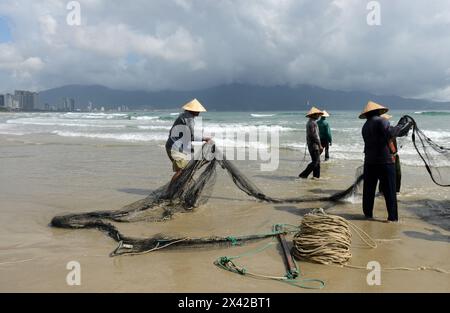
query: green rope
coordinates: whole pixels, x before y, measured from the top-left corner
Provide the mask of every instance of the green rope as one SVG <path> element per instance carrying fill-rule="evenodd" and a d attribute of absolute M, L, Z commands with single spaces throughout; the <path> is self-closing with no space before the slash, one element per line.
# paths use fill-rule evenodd
<path fill-rule="evenodd" d="M 272 228 L 272 232 L 259 234 L 256 236 L 268 236 L 266 237 L 272 236 L 274 237 L 280 234 L 294 234 L 298 232 L 299 231 L 299 227 L 294 225 L 286 224 L 274 224 Z M 231 244 L 231 246 L 239 246 L 241 245 L 241 241 L 247 237 L 245 236 L 241 237 L 237 236 L 231 236 L 231 235 L 225 238 L 225 239 L 229 241 Z"/>
<path fill-rule="evenodd" d="M 296 268 L 294 272 L 290 271 L 287 272 L 284 277 L 266 276 L 249 272 L 245 267 L 238 266 L 233 260 L 249 256 L 255 255 L 264 251 L 270 247 L 276 244 L 276 243 L 272 237 L 272 241 L 260 247 L 235 256 L 223 256 L 218 258 L 214 263 L 217 267 L 243 276 L 248 275 L 260 278 L 269 279 L 287 283 L 287 284 L 305 289 L 321 289 L 325 287 L 325 283 L 321 280 L 317 279 L 309 279 L 299 278 L 301 273 L 298 265 L 294 258 L 294 263 Z M 300 229 L 296 226 L 287 224 L 275 224 L 272 228 L 272 234 L 276 235 L 296 232 Z M 230 236 L 226 238 L 231 242 L 234 247 L 237 243 L 238 239 Z"/>
<path fill-rule="evenodd" d="M 270 242 L 260 247 L 253 250 L 251 250 L 236 256 L 233 256 L 227 257 L 231 260 L 237 259 L 248 256 L 251 256 L 262 252 L 270 247 L 276 243 L 274 242 Z"/>
<path fill-rule="evenodd" d="M 228 236 L 227 238 L 226 236 L 226 240 L 230 241 L 232 246 L 237 246 L 241 244 L 239 243 L 237 238 L 232 236 Z"/>

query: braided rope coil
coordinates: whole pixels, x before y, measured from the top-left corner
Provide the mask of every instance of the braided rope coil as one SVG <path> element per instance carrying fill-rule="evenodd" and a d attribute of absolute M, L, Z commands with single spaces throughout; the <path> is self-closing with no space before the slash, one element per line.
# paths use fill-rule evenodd
<path fill-rule="evenodd" d="M 325 214 L 322 209 L 304 216 L 300 227 L 300 231 L 293 237 L 293 254 L 297 260 L 306 260 L 321 264 L 335 264 L 344 265 L 348 263 L 352 256 L 350 247 L 352 237 L 351 228 L 349 222 L 342 217 Z"/>

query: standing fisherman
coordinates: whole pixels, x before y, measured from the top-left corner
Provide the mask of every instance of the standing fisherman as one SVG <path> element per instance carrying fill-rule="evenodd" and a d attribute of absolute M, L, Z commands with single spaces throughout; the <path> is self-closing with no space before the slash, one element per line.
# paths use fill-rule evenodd
<path fill-rule="evenodd" d="M 314 178 L 320 178 L 320 154 L 324 151 L 320 141 L 319 129 L 317 124 L 317 120 L 323 115 L 323 112 L 313 106 L 306 116 L 309 119 L 306 125 L 306 138 L 308 149 L 310 155 L 312 160 L 307 167 L 303 172 L 299 174 L 299 177 L 306 179 L 312 171 Z"/>
<path fill-rule="evenodd" d="M 171 184 L 181 175 L 182 171 L 188 164 L 192 156 L 193 149 L 192 142 L 204 142 L 202 141 L 210 142 L 211 138 L 207 137 L 203 137 L 203 131 L 198 129 L 195 134 L 195 123 L 194 119 L 202 112 L 206 112 L 206 110 L 200 102 L 196 98 L 183 106 L 184 112 L 179 115 L 172 127 L 165 145 L 167 154 L 172 163 L 174 174 L 171 180 Z"/>
<path fill-rule="evenodd" d="M 404 117 L 400 120 L 397 126 L 392 127 L 387 119 L 381 117 L 380 115 L 385 114 L 389 109 L 376 103 L 369 101 L 363 112 L 359 116 L 360 119 L 367 119 L 362 129 L 362 134 L 365 144 L 364 151 L 365 155 L 364 166 L 363 207 L 363 211 L 366 218 L 373 218 L 373 211 L 376 188 L 378 179 L 383 186 L 383 193 L 388 213 L 388 222 L 394 222 L 398 221 L 398 212 L 396 192 L 396 177 L 395 162 L 391 151 L 389 148 L 389 142 L 396 137 L 405 136 L 408 132 L 412 125 Z"/>
<path fill-rule="evenodd" d="M 323 110 L 323 114 L 317 124 L 319 128 L 320 138 L 321 144 L 324 149 L 325 153 L 325 161 L 329 160 L 329 148 L 332 144 L 332 139 L 331 130 L 327 120 L 326 119 L 330 116 L 327 111 Z"/>

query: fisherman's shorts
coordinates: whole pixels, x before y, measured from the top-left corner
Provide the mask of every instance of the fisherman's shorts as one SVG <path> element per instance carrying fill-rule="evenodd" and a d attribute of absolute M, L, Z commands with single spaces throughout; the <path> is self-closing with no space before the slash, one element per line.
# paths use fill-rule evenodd
<path fill-rule="evenodd" d="M 166 149 L 167 154 L 172 163 L 174 173 L 185 168 L 188 164 L 190 160 L 188 155 L 179 151 Z"/>

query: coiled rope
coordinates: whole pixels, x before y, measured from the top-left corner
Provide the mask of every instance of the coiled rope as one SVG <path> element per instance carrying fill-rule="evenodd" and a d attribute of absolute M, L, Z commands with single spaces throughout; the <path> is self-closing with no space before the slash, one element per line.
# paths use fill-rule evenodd
<path fill-rule="evenodd" d="M 397 239 L 375 240 L 363 230 L 354 224 L 339 216 L 331 215 L 326 214 L 322 209 L 318 209 L 310 213 L 305 215 L 301 223 L 299 232 L 294 235 L 293 242 L 293 249 L 292 253 L 297 260 L 305 260 L 321 264 L 343 266 L 356 269 L 367 270 L 365 266 L 348 265 L 352 255 L 351 251 L 352 235 L 352 230 L 368 247 L 373 249 L 378 247 L 376 241 L 392 241 Z M 404 271 L 433 271 L 445 274 L 450 274 L 450 272 L 441 268 L 424 266 L 414 268 L 408 267 L 386 267 L 382 269 L 385 271 L 395 271 L 399 270 Z"/>
<path fill-rule="evenodd" d="M 376 248 L 378 244 L 368 234 L 358 227 L 340 216 L 330 215 L 326 214 L 322 209 L 318 209 L 304 216 L 301 223 L 300 230 L 293 238 L 293 255 L 299 260 L 306 260 L 321 264 L 331 264 L 346 265 L 352 256 L 351 251 L 352 228 L 369 248 Z"/>

